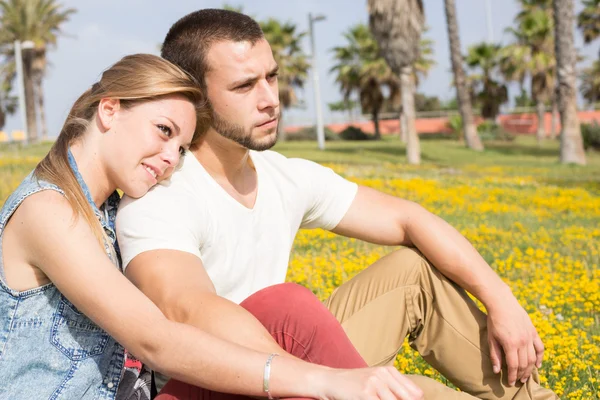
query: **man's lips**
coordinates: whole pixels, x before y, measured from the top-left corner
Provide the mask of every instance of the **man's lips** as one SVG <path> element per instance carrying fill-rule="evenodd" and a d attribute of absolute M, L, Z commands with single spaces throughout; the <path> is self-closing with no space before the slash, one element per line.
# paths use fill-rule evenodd
<path fill-rule="evenodd" d="M 274 118 L 264 122 L 257 125 L 255 126 L 259 127 L 263 127 L 272 124 L 277 121 L 277 118 Z"/>

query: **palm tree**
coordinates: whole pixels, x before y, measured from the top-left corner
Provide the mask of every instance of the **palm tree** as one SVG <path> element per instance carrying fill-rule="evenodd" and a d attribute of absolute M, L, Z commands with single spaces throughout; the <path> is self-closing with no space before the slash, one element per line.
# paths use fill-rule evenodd
<path fill-rule="evenodd" d="M 549 0 L 522 0 L 522 10 L 517 16 L 517 29 L 509 28 L 505 30 L 513 35 L 515 42 L 503 49 L 501 65 L 506 78 L 510 80 L 516 80 L 522 83 L 526 76 L 530 76 L 531 86 L 531 97 L 535 101 L 538 120 L 537 137 L 539 143 L 546 137 L 544 119 L 546 104 L 552 100 L 555 83 L 554 32 L 552 8 Z"/>
<path fill-rule="evenodd" d="M 435 43 L 433 39 L 426 37 L 421 37 L 419 45 L 419 55 L 413 66 L 414 72 L 415 89 L 419 86 L 421 80 L 427 77 L 429 72 L 437 63 L 435 60 L 433 47 Z M 429 27 L 425 27 L 422 34 L 425 35 L 429 32 Z"/>
<path fill-rule="evenodd" d="M 11 84 L 14 71 L 11 70 L 13 65 L 9 64 L 5 64 L 0 67 L 0 130 L 3 128 L 6 122 L 6 117 L 14 113 L 17 107 L 17 99 L 13 96 L 11 96 L 12 86 Z"/>
<path fill-rule="evenodd" d="M 430 69 L 437 64 L 433 56 L 433 49 L 434 41 L 431 39 L 422 37 L 419 46 L 420 46 L 419 55 L 413 66 L 414 71 L 413 72 L 415 95 L 421 79 L 426 78 Z M 405 113 L 401 107 L 400 114 L 401 138 L 402 143 L 407 143 L 408 139 L 408 132 Z M 402 93 L 398 92 L 392 95 L 400 97 Z M 428 32 L 429 28 L 425 27 L 423 32 L 424 34 Z"/>
<path fill-rule="evenodd" d="M 243 6 L 241 5 L 232 5 L 228 3 L 224 3 L 226 4 L 223 4 L 222 9 L 230 11 L 238 12 L 239 13 L 243 13 Z"/>
<path fill-rule="evenodd" d="M 395 75 L 400 77 L 401 84 L 402 108 L 406 120 L 407 140 L 407 159 L 410 164 L 419 164 L 421 159 L 419 138 L 415 126 L 415 106 L 414 102 L 415 88 L 413 73 L 414 65 L 419 56 L 421 34 L 425 23 L 423 4 L 422 0 L 368 0 L 369 18 L 369 26 L 380 47 L 381 54 L 385 59 Z"/>
<path fill-rule="evenodd" d="M 481 74 L 475 74 L 470 76 L 471 88 L 474 92 L 474 96 L 481 107 L 481 113 L 483 117 L 490 120 L 494 120 L 499 113 L 499 109 L 501 105 L 508 101 L 508 94 L 506 86 L 496 79 L 497 72 L 500 64 L 500 54 L 501 46 L 494 44 L 489 44 L 484 42 L 479 44 L 469 47 L 465 61 L 471 69 L 480 70 Z"/>
<path fill-rule="evenodd" d="M 584 9 L 580 13 L 577 21 L 579 29 L 583 32 L 584 40 L 587 45 L 600 36 L 600 0 L 583 0 Z M 599 60 L 600 58 L 600 51 L 599 53 Z"/>
<path fill-rule="evenodd" d="M 574 45 L 574 5 L 572 0 L 553 0 L 555 25 L 555 48 L 557 63 L 558 89 L 558 99 L 562 129 L 560 158 L 562 163 L 586 164 L 586 160 L 580 126 L 577 114 L 576 91 L 576 53 Z"/>
<path fill-rule="evenodd" d="M 584 41 L 587 45 L 592 42 L 600 36 L 600 0 L 583 0 L 584 9 L 579 13 L 577 22 L 579 28 L 583 33 Z M 580 91 L 588 103 L 595 104 L 600 98 L 600 50 L 598 61 L 594 62 L 591 67 L 585 68 L 581 76 L 582 82 Z"/>
<path fill-rule="evenodd" d="M 38 139 L 36 112 L 36 103 L 40 114 L 43 136 L 47 136 L 47 132 L 44 109 L 44 99 L 42 87 L 42 83 L 47 65 L 46 52 L 49 47 L 56 45 L 58 35 L 61 33 L 61 25 L 69 19 L 70 15 L 77 11 L 72 8 L 65 8 L 55 0 L 0 0 L 0 25 L 2 29 L 0 36 L 0 45 L 11 46 L 14 41 L 30 41 L 34 42 L 34 48 L 29 50 L 23 50 L 23 65 L 26 100 L 27 129 L 30 141 L 35 143 Z M 14 62 L 14 51 L 12 48 L 5 53 L 9 62 Z"/>
<path fill-rule="evenodd" d="M 460 112 L 465 140 L 467 147 L 479 151 L 484 149 L 483 144 L 477 132 L 473 116 L 471 101 L 464 73 L 457 19 L 456 16 L 455 0 L 445 0 L 445 9 L 449 41 L 451 60 Z"/>
<path fill-rule="evenodd" d="M 374 125 L 375 139 L 380 139 L 379 116 L 384 103 L 384 88 L 387 87 L 390 93 L 390 99 L 392 103 L 396 102 L 399 92 L 399 82 L 384 59 L 379 54 L 379 48 L 368 27 L 361 23 L 350 28 L 344 35 L 348 45 L 333 48 L 334 56 L 336 63 L 329 71 L 336 74 L 336 81 L 340 86 L 345 102 L 349 102 L 352 95 L 357 92 L 363 112 L 371 114 Z"/>
<path fill-rule="evenodd" d="M 513 81 L 519 83 L 520 93 L 522 97 L 530 100 L 530 96 L 525 89 L 525 82 L 529 73 L 528 66 L 528 62 L 530 59 L 530 48 L 519 43 L 512 43 L 505 46 L 500 50 L 500 56 L 499 65 L 501 73 L 506 81 Z"/>
<path fill-rule="evenodd" d="M 269 43 L 273 52 L 273 56 L 279 67 L 278 77 L 279 99 L 282 106 L 282 110 L 288 109 L 298 104 L 298 100 L 296 91 L 304 86 L 310 66 L 307 59 L 307 55 L 302 51 L 300 43 L 306 33 L 296 31 L 296 25 L 290 22 L 282 23 L 272 18 L 260 23 L 266 39 Z M 285 140 L 285 131 L 283 127 L 283 116 L 282 114 L 278 127 L 279 132 L 282 140 Z"/>
<path fill-rule="evenodd" d="M 594 61 L 592 65 L 582 70 L 580 77 L 581 81 L 580 92 L 582 96 L 588 104 L 595 104 L 600 98 L 600 60 L 596 60 L 598 61 Z"/>

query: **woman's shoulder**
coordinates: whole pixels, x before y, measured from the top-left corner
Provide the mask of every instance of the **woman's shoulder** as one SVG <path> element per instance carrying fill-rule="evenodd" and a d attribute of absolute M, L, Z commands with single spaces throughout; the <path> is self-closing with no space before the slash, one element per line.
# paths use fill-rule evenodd
<path fill-rule="evenodd" d="M 53 187 L 46 187 L 34 192 L 24 198 L 18 208 L 15 212 L 13 218 L 20 218 L 24 224 L 28 225 L 37 221 L 54 221 L 58 223 L 68 217 L 67 224 L 73 215 L 73 209 L 61 190 L 53 190 Z"/>
<path fill-rule="evenodd" d="M 63 190 L 55 184 L 37 178 L 32 172 L 24 179 L 8 198 L 4 204 L 0 213 L 0 228 L 11 218 L 13 213 L 27 200 L 28 203 L 33 203 L 42 205 L 44 201 L 53 200 L 52 204 L 60 199 L 65 200 Z"/>

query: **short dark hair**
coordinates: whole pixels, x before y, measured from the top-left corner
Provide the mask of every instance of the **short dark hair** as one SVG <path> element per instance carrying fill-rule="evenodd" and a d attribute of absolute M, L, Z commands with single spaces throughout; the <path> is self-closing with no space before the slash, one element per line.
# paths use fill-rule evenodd
<path fill-rule="evenodd" d="M 210 67 L 207 61 L 207 55 L 211 46 L 219 41 L 249 42 L 253 45 L 265 37 L 258 23 L 249 16 L 233 11 L 218 9 L 203 9 L 184 16 L 173 25 L 168 32 L 162 45 L 161 56 L 167 60 L 185 70 L 197 80 L 205 88 L 205 75 Z"/>

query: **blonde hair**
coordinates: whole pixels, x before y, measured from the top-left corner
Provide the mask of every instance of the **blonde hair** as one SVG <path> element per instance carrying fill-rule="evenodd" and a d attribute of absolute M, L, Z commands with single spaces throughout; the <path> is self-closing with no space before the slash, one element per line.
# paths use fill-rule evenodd
<path fill-rule="evenodd" d="M 205 104 L 205 97 L 198 84 L 190 75 L 168 61 L 150 54 L 137 54 L 124 57 L 104 72 L 100 80 L 87 90 L 76 100 L 69 113 L 58 137 L 47 155 L 35 168 L 34 174 L 37 178 L 53 183 L 62 189 L 74 212 L 75 219 L 81 214 L 91 228 L 102 247 L 106 239 L 105 233 L 74 174 L 69 164 L 68 155 L 69 147 L 87 131 L 88 127 L 95 117 L 100 100 L 104 98 L 119 99 L 121 108 L 127 109 L 142 103 L 159 99 L 171 95 L 179 95 L 185 97 L 195 106 L 197 116 L 196 127 L 192 143 L 195 144 L 210 124 L 210 116 Z"/>

